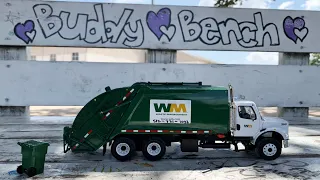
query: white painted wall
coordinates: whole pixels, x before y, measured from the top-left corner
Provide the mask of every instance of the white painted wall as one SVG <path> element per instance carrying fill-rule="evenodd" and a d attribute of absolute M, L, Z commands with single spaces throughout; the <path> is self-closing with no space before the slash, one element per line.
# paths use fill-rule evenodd
<path fill-rule="evenodd" d="M 104 62 L 127 63 L 144 63 L 145 61 L 145 55 L 146 51 L 144 50 L 139 50 L 133 49 L 135 50 L 127 49 L 114 49 L 96 48 L 88 48 L 88 62 Z"/>
<path fill-rule="evenodd" d="M 177 62 L 175 63 L 180 64 L 218 64 L 218 63 L 212 60 L 206 59 L 199 56 L 194 56 L 187 53 L 181 52 L 182 51 L 177 51 L 177 58 L 176 56 Z"/>
<path fill-rule="evenodd" d="M 87 61 L 87 53 L 88 49 L 86 48 L 66 47 L 68 48 L 56 47 L 28 47 L 28 59 L 31 60 L 31 56 L 36 56 L 36 60 L 39 61 L 48 61 L 50 60 L 50 56 L 51 54 L 55 54 L 56 56 L 56 60 L 59 61 L 71 61 L 72 57 L 72 53 L 79 53 L 79 61 Z"/>
<path fill-rule="evenodd" d="M 320 107 L 320 79 L 317 75 L 320 71 L 320 67 L 298 66 L 261 66 L 255 65 L 251 66 L 243 65 L 203 65 L 169 64 L 119 63 L 100 63 L 78 62 L 59 62 L 21 61 L 0 61 L 0 82 L 1 86 L 0 91 L 0 106 L 26 106 L 30 105 L 35 106 L 84 106 L 90 99 L 103 92 L 106 86 L 114 88 L 131 85 L 133 83 L 139 81 L 150 81 L 161 82 L 166 81 L 191 82 L 202 81 L 206 84 L 210 84 L 216 86 L 227 86 L 229 82 L 233 85 L 236 96 L 241 95 L 256 102 L 258 106 L 275 107 Z"/>
<path fill-rule="evenodd" d="M 130 63 L 144 63 L 145 61 L 147 50 L 133 49 L 99 48 L 80 48 L 82 47 L 77 48 L 65 47 L 28 47 L 28 59 L 30 60 L 32 56 L 36 56 L 37 61 L 50 61 L 50 54 L 55 54 L 57 58 L 57 61 L 71 61 L 72 53 L 74 52 L 78 52 L 80 56 L 80 61 L 93 62 L 108 62 L 125 63 L 123 62 Z M 217 64 L 215 61 L 206 59 L 201 57 L 188 54 L 182 51 L 177 51 L 177 64 L 183 63 L 194 64 Z"/>

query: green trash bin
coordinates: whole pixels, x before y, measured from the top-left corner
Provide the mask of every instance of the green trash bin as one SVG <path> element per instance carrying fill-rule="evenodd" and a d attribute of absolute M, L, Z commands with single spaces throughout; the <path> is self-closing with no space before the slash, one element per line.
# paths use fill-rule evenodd
<path fill-rule="evenodd" d="M 20 174 L 26 173 L 29 177 L 35 176 L 35 175 L 43 173 L 44 169 L 45 158 L 49 144 L 49 143 L 30 140 L 31 141 L 23 142 L 17 142 L 19 143 L 17 144 L 21 146 L 22 160 L 22 165 L 18 166 L 16 171 Z"/>

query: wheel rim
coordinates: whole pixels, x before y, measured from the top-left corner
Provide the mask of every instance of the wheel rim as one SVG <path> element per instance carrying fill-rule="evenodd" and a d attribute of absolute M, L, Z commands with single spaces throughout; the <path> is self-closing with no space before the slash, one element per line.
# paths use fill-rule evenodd
<path fill-rule="evenodd" d="M 157 143 L 150 143 L 149 145 L 148 143 L 147 150 L 148 154 L 150 154 L 152 156 L 158 156 L 156 155 L 160 154 L 161 150 L 161 146 Z"/>
<path fill-rule="evenodd" d="M 129 154 L 130 150 L 130 146 L 128 144 L 124 143 L 119 143 L 116 147 L 116 151 L 118 155 L 123 156 L 125 156 Z"/>
<path fill-rule="evenodd" d="M 267 156 L 271 156 L 275 155 L 277 151 L 277 147 L 273 144 L 269 144 L 271 143 L 267 144 L 263 147 L 263 153 Z"/>

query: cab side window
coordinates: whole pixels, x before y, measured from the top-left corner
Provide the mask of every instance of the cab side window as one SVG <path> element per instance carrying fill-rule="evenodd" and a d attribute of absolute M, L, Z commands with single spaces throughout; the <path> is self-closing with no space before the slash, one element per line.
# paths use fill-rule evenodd
<path fill-rule="evenodd" d="M 238 109 L 238 111 L 240 118 L 247 119 L 255 120 L 256 119 L 256 115 L 252 107 L 250 106 L 239 106 Z"/>

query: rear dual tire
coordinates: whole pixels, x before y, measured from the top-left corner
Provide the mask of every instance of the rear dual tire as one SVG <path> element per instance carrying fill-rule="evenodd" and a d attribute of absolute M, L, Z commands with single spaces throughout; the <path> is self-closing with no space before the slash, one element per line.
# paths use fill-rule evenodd
<path fill-rule="evenodd" d="M 160 138 L 154 137 L 147 140 L 143 143 L 142 152 L 144 156 L 147 160 L 154 161 L 160 160 L 165 155 L 166 151 L 166 145 L 164 141 Z"/>
<path fill-rule="evenodd" d="M 116 139 L 115 140 L 112 145 L 111 149 L 111 153 L 117 160 L 122 161 L 126 161 L 131 159 L 133 155 L 136 150 L 136 147 L 134 141 L 128 138 L 122 137 Z"/>
<path fill-rule="evenodd" d="M 132 139 L 124 137 L 120 137 L 120 138 L 115 139 L 112 145 L 111 149 L 111 153 L 117 160 L 122 161 L 126 161 L 130 160 L 137 149 L 136 144 Z M 165 155 L 166 151 L 166 145 L 164 141 L 160 138 L 154 137 L 152 137 L 148 139 L 144 141 L 143 141 L 141 150 L 144 156 L 147 160 L 154 161 L 160 160 Z"/>

